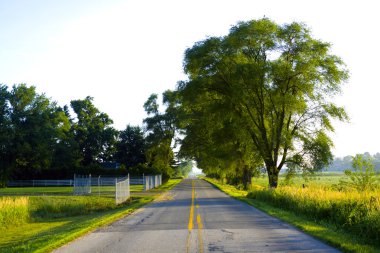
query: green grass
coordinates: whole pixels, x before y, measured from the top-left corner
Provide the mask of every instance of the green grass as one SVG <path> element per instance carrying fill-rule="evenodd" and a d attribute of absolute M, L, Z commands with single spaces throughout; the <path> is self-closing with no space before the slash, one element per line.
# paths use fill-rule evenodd
<path fill-rule="evenodd" d="M 321 173 L 317 173 L 314 175 L 310 176 L 307 178 L 303 178 L 302 176 L 298 175 L 294 177 L 291 181 L 291 185 L 296 186 L 302 187 L 302 185 L 304 185 L 312 187 L 318 185 L 318 186 L 329 187 L 333 186 L 334 184 L 338 184 L 341 179 L 348 178 L 343 174 L 345 173 L 331 173 L 323 172 Z M 259 177 L 254 177 L 252 178 L 252 182 L 253 184 L 265 187 L 269 186 L 268 185 L 268 177 L 267 175 L 263 175 Z M 279 179 L 279 184 L 280 186 L 285 184 L 285 176 L 280 174 Z"/>
<path fill-rule="evenodd" d="M 372 245 L 368 243 L 368 241 L 358 237 L 351 233 L 348 233 L 341 228 L 329 223 L 319 220 L 314 220 L 307 216 L 277 207 L 262 201 L 256 199 L 252 199 L 247 197 L 248 192 L 246 191 L 236 189 L 234 186 L 222 184 L 216 180 L 207 178 L 204 178 L 229 195 L 235 198 L 245 202 L 271 215 L 287 222 L 295 226 L 305 232 L 325 242 L 346 252 L 380 252 L 380 247 L 377 245 Z"/>
<path fill-rule="evenodd" d="M 350 181 L 349 177 L 342 172 L 319 172 L 309 176 L 305 178 L 300 175 L 297 175 L 288 183 L 285 182 L 285 175 L 280 173 L 279 180 L 279 186 L 283 186 L 304 187 L 302 186 L 313 188 L 313 187 L 329 189 L 335 189 L 343 187 L 337 187 L 341 181 Z M 252 184 L 257 186 L 268 187 L 269 182 L 268 180 L 268 176 L 265 174 L 258 177 L 252 177 Z M 380 174 L 377 177 L 378 182 L 380 182 Z"/>
<path fill-rule="evenodd" d="M 116 206 L 114 197 L 104 196 L 60 196 L 66 189 L 55 191 L 58 194 L 51 196 L 35 196 L 35 193 L 29 189 L 17 189 L 16 193 L 29 193 L 29 209 L 31 213 L 31 221 L 17 226 L 0 227 L 0 252 L 47 252 L 77 238 L 82 235 L 90 232 L 101 226 L 108 224 L 129 214 L 138 208 L 152 201 L 162 193 L 170 189 L 182 180 L 169 180 L 167 183 L 156 189 L 146 192 L 136 192 L 132 194 L 132 202 Z"/>

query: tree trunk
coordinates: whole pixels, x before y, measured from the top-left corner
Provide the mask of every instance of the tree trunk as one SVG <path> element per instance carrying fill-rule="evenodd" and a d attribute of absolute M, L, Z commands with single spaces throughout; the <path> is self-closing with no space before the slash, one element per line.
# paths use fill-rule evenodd
<path fill-rule="evenodd" d="M 277 188 L 278 184 L 278 182 L 279 172 L 275 166 L 273 167 L 271 167 L 267 168 L 269 183 L 270 188 Z"/>
<path fill-rule="evenodd" d="M 243 171 L 243 181 L 244 189 L 246 190 L 250 188 L 251 187 L 252 179 L 252 174 L 250 168 L 248 166 L 244 166 Z"/>

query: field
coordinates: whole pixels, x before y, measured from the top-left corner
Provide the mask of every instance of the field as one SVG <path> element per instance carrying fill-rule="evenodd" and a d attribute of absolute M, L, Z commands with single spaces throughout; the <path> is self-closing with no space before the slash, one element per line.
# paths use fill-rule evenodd
<path fill-rule="evenodd" d="M 314 175 L 307 178 L 303 178 L 302 176 L 298 176 L 294 177 L 291 181 L 291 185 L 294 186 L 302 187 L 304 185 L 309 187 L 313 187 L 317 186 L 318 187 L 330 187 L 334 185 L 339 184 L 339 181 L 345 178 L 344 174 L 342 173 L 319 173 Z M 268 179 L 266 175 L 258 177 L 253 177 L 252 180 L 252 184 L 254 185 L 258 185 L 263 187 L 267 187 L 268 185 Z M 286 185 L 285 181 L 285 177 L 284 175 L 280 175 L 279 180 L 279 185 L 281 186 Z"/>
<path fill-rule="evenodd" d="M 267 177 L 253 178 L 252 189 L 248 191 L 239 190 L 232 186 L 223 184 L 213 179 L 206 179 L 230 195 L 257 207 L 262 210 L 293 224 L 303 230 L 341 249 L 346 252 L 380 252 L 380 189 L 364 191 L 358 191 L 354 189 L 340 189 L 339 182 L 346 179 L 343 174 L 320 174 L 306 180 L 301 177 L 295 178 L 292 183 L 285 183 L 284 177 L 280 177 L 278 188 L 274 190 L 267 187 L 268 181 Z"/>
<path fill-rule="evenodd" d="M 81 235 L 124 216 L 132 212 L 141 206 L 151 201 L 164 191 L 168 190 L 182 180 L 170 180 L 166 184 L 144 193 L 142 185 L 131 186 L 132 201 L 119 205 L 115 205 L 114 187 L 110 186 L 104 186 L 99 189 L 92 187 L 92 195 L 88 196 L 72 196 L 72 187 L 44 187 L 12 188 L 0 189 L 0 232 L 2 236 L 0 238 L 0 252 L 47 252 L 63 244 L 76 238 Z"/>

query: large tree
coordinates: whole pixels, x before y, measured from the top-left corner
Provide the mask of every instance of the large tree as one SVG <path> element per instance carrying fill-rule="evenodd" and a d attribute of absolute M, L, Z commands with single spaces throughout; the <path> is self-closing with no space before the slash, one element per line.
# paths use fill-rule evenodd
<path fill-rule="evenodd" d="M 59 131 L 57 131 L 57 140 L 55 144 L 53 158 L 50 173 L 55 174 L 55 177 L 59 176 L 64 177 L 71 177 L 76 170 L 80 167 L 80 162 L 83 160 L 82 155 L 79 149 L 79 146 L 75 139 L 73 126 L 74 122 L 71 118 L 68 107 L 66 105 L 62 108 L 58 107 L 56 111 L 57 115 L 57 120 L 59 120 Z"/>
<path fill-rule="evenodd" d="M 159 105 L 157 101 L 158 97 L 157 94 L 152 94 L 144 104 L 144 108 L 148 115 L 148 117 L 144 119 L 145 128 L 147 132 L 147 148 L 146 155 L 148 166 L 156 170 L 157 173 L 162 173 L 165 180 L 171 177 L 174 173 L 173 166 L 175 162 L 173 148 L 175 144 L 174 141 L 176 129 L 174 124 L 175 120 L 175 115 L 172 110 L 174 109 L 173 107 L 174 93 L 170 91 L 163 92 L 163 103 L 166 107 L 165 112 L 159 112 Z"/>
<path fill-rule="evenodd" d="M 265 165 L 271 187 L 277 187 L 279 171 L 286 165 L 290 168 L 310 170 L 319 170 L 332 160 L 331 147 L 333 145 L 327 133 L 334 130 L 331 124 L 331 119 L 346 120 L 347 116 L 343 108 L 334 104 L 332 98 L 340 92 L 342 83 L 349 77 L 342 59 L 330 53 L 330 44 L 313 38 L 305 24 L 297 23 L 278 25 L 267 18 L 246 22 L 241 22 L 232 28 L 226 37 L 212 37 L 197 43 L 185 52 L 184 69 L 189 79 L 179 83 L 178 88 L 182 102 L 186 107 L 185 111 L 192 114 L 195 119 L 201 107 L 222 104 L 221 110 L 225 110 L 226 117 L 238 118 L 236 131 L 244 131 L 249 138 L 254 150 L 261 158 Z M 186 124 L 197 124 L 197 120 L 193 120 Z M 199 114 L 200 117 L 209 117 L 209 115 Z"/>
<path fill-rule="evenodd" d="M 4 186 L 9 176 L 12 162 L 10 155 L 10 148 L 12 141 L 12 131 L 10 114 L 10 110 L 9 101 L 10 93 L 7 86 L 0 84 L 0 187 Z"/>
<path fill-rule="evenodd" d="M 114 152 L 114 146 L 116 141 L 117 131 L 111 126 L 113 122 L 106 113 L 101 112 L 94 106 L 92 97 L 87 97 L 82 100 L 75 100 L 71 101 L 71 106 L 76 115 L 76 118 L 73 127 L 75 139 L 79 146 L 80 151 L 82 155 L 81 165 L 86 166 L 97 164 L 100 162 L 112 160 Z"/>
<path fill-rule="evenodd" d="M 250 186 L 253 173 L 262 167 L 262 161 L 245 131 L 239 131 L 240 127 L 240 119 L 226 108 L 221 100 L 217 101 L 198 95 L 196 99 L 187 104 L 183 102 L 182 109 L 178 113 L 178 120 L 179 126 L 185 130 L 185 136 L 181 143 L 181 149 L 179 155 L 196 161 L 198 166 L 208 175 L 227 180 L 228 183 L 237 184 L 242 184 L 246 189 Z M 182 95 L 189 96 L 193 95 L 183 93 Z M 193 105 L 199 104 L 203 105 L 194 107 Z"/>
<path fill-rule="evenodd" d="M 115 161 L 124 164 L 126 168 L 130 168 L 135 166 L 139 164 L 144 164 L 146 161 L 145 153 L 146 151 L 146 143 L 143 130 L 139 126 L 135 126 L 127 125 L 126 129 L 120 132 L 118 140 L 116 146 Z"/>
<path fill-rule="evenodd" d="M 53 162 L 57 147 L 65 137 L 65 129 L 69 129 L 68 120 L 62 109 L 43 94 L 38 94 L 34 86 L 29 87 L 24 84 L 14 85 L 8 95 L 7 107 L 5 107 L 5 121 L 8 122 L 8 127 L 2 128 L 9 134 L 8 143 L 5 147 L 5 160 L 13 178 L 24 179 L 28 179 L 38 177 L 45 171 L 49 170 Z"/>

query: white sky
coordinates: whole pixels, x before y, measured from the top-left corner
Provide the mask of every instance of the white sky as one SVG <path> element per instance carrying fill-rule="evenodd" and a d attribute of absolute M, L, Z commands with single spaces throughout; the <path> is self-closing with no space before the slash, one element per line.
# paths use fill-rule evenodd
<path fill-rule="evenodd" d="M 336 133 L 332 135 L 335 145 L 334 154 L 338 156 L 351 155 L 367 151 L 371 153 L 380 152 L 379 116 L 380 100 L 379 96 L 380 86 L 378 77 L 380 53 L 378 47 L 380 43 L 379 27 L 380 23 L 379 7 L 375 0 L 347 1 L 320 0 L 316 1 L 270 0 L 263 1 L 225 0 L 125 0 L 0 0 L 0 83 L 11 85 L 22 83 L 36 86 L 39 92 L 43 92 L 61 105 L 67 104 L 74 99 L 82 99 L 89 95 L 95 98 L 95 105 L 113 119 L 117 129 L 124 129 L 127 124 L 141 125 L 146 116 L 143 109 L 143 104 L 151 93 L 161 94 L 165 89 L 174 89 L 177 81 L 183 79 L 182 62 L 185 49 L 208 36 L 219 36 L 226 35 L 230 27 L 240 21 L 262 18 L 264 15 L 279 23 L 288 23 L 294 21 L 304 21 L 312 30 L 314 37 L 333 44 L 332 53 L 339 55 L 346 62 L 351 74 L 350 80 L 345 86 L 343 95 L 337 98 L 338 103 L 345 106 L 351 118 L 350 124 L 336 124 Z"/>

